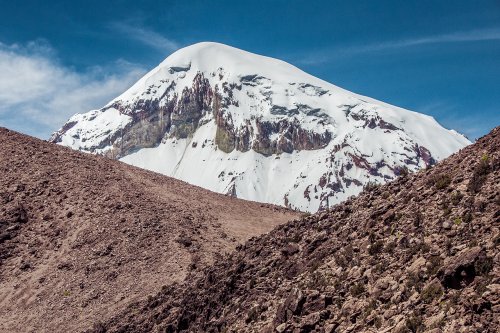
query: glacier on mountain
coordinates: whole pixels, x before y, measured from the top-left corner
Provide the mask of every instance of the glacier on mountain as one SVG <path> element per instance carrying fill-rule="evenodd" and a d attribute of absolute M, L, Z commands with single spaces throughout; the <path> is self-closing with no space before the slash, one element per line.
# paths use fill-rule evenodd
<path fill-rule="evenodd" d="M 361 191 L 368 182 L 383 183 L 395 178 L 404 168 L 414 171 L 431 165 L 471 143 L 456 131 L 445 129 L 431 117 L 394 106 L 350 92 L 312 76 L 283 61 L 254 54 L 218 43 L 199 43 L 176 51 L 126 91 L 101 109 L 75 115 L 52 137 L 52 141 L 78 150 L 105 155 L 127 163 L 168 175 L 211 190 L 250 200 L 277 204 L 312 212 L 329 207 Z"/>

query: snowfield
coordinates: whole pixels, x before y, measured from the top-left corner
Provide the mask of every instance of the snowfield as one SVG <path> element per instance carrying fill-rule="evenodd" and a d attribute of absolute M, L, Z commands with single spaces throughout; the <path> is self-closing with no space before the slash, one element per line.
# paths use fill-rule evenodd
<path fill-rule="evenodd" d="M 387 104 L 343 89 L 312 76 L 283 61 L 254 54 L 221 44 L 205 42 L 178 50 L 126 91 L 101 109 L 73 116 L 64 127 L 53 135 L 52 141 L 83 151 L 104 154 L 119 151 L 115 157 L 124 162 L 180 179 L 217 192 L 230 194 L 245 199 L 282 205 L 311 212 L 326 208 L 360 192 L 368 181 L 383 183 L 396 177 L 400 168 L 405 167 L 412 171 L 425 167 L 452 154 L 471 142 L 453 130 L 445 129 L 431 117 Z M 199 110 L 194 129 L 187 136 L 174 134 L 179 125 L 170 125 L 175 117 L 185 117 L 190 125 L 192 114 L 184 115 L 183 106 L 198 99 L 204 105 L 215 105 L 215 94 L 224 102 L 217 112 L 210 108 Z M 140 145 L 123 155 L 123 137 L 137 127 L 141 137 L 152 133 L 147 121 L 169 124 L 159 140 L 153 144 Z M 225 152 L 217 143 L 216 137 L 221 128 L 221 121 L 240 143 L 247 137 L 246 149 L 237 147 Z M 274 149 L 272 154 L 261 153 L 257 148 L 264 143 Z M 280 145 L 294 148 L 290 151 L 280 150 Z"/>

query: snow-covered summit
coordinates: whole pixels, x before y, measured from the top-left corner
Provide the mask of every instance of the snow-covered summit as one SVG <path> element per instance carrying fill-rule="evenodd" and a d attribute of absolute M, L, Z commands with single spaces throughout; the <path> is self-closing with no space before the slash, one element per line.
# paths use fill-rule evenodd
<path fill-rule="evenodd" d="M 462 135 L 442 127 L 432 117 L 410 111 L 350 92 L 310 75 L 283 61 L 251 53 L 218 43 L 204 42 L 183 48 L 172 54 L 125 92 L 100 109 L 73 116 L 51 139 L 55 142 L 92 153 L 100 153 L 216 191 L 252 200 L 280 204 L 304 210 L 313 211 L 329 206 L 357 193 L 368 181 L 384 182 L 394 178 L 403 167 L 413 170 L 424 167 L 446 157 L 469 143 Z"/>
<path fill-rule="evenodd" d="M 128 99 L 154 83 L 177 72 L 177 73 L 188 72 L 185 70 L 190 69 L 192 73 L 201 72 L 209 73 L 218 71 L 222 68 L 230 76 L 242 73 L 254 73 L 257 69 L 260 76 L 271 77 L 276 83 L 285 83 L 297 81 L 302 81 L 313 82 L 319 85 L 327 85 L 334 86 L 327 82 L 317 78 L 284 61 L 269 57 L 255 54 L 223 44 L 214 42 L 201 42 L 180 49 L 168 57 L 154 69 L 147 74 L 123 94 L 119 96 L 116 100 L 123 99 Z M 342 88 L 334 87 L 340 91 L 344 91 Z"/>

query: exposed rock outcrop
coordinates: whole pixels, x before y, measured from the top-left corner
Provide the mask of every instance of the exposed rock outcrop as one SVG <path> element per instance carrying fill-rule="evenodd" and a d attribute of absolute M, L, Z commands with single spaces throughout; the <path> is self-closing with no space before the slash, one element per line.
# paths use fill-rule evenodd
<path fill-rule="evenodd" d="M 122 114 L 130 116 L 132 120 L 126 126 L 90 148 L 91 152 L 112 146 L 104 152 L 108 156 L 114 158 L 120 158 L 140 149 L 157 146 L 164 138 L 184 139 L 192 136 L 199 126 L 201 118 L 212 113 L 218 128 L 214 139 L 219 149 L 228 153 L 235 149 L 242 152 L 252 149 L 259 153 L 267 156 L 284 152 L 291 153 L 295 150 L 312 150 L 324 148 L 330 141 L 331 133 L 327 132 L 320 134 L 310 130 L 303 129 L 297 119 L 284 119 L 278 122 L 267 121 L 257 118 L 253 127 L 250 122 L 243 126 L 237 128 L 233 125 L 231 113 L 226 110 L 231 105 L 238 106 L 238 102 L 233 99 L 233 91 L 240 86 L 223 84 L 221 90 L 217 84 L 213 88 L 202 72 L 197 72 L 190 88 L 184 87 L 180 95 L 172 91 L 176 85 L 173 80 L 159 98 L 149 99 L 140 99 L 131 104 L 126 104 L 118 101 L 102 109 L 102 113 L 111 108 L 118 110 Z M 52 136 L 51 141 L 55 143 L 60 143 L 65 132 L 74 126 L 76 122 L 70 122 Z"/>

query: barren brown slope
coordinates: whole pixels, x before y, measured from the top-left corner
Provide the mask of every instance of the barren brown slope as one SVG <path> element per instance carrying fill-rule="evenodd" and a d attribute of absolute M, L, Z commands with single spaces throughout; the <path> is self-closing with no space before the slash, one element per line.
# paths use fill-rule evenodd
<path fill-rule="evenodd" d="M 227 259 L 206 269 L 203 276 L 189 276 L 185 283 L 167 288 L 148 301 L 135 304 L 109 322 L 97 323 L 92 332 L 381 332 L 500 332 L 500 127 L 487 136 L 432 168 L 413 175 L 408 175 L 384 186 L 373 188 L 327 212 L 314 215 L 280 226 L 268 234 L 250 240 Z"/>
<path fill-rule="evenodd" d="M 252 236 L 268 232 L 272 227 L 298 216 L 293 212 L 274 206 L 244 201 L 212 193 L 179 181 L 104 158 L 78 152 L 0 128 L 0 332 L 67 332 L 87 329 L 98 320 L 104 320 L 122 310 L 130 303 L 157 293 L 162 287 L 183 279 L 188 271 L 212 261 L 216 255 L 225 253 Z"/>

